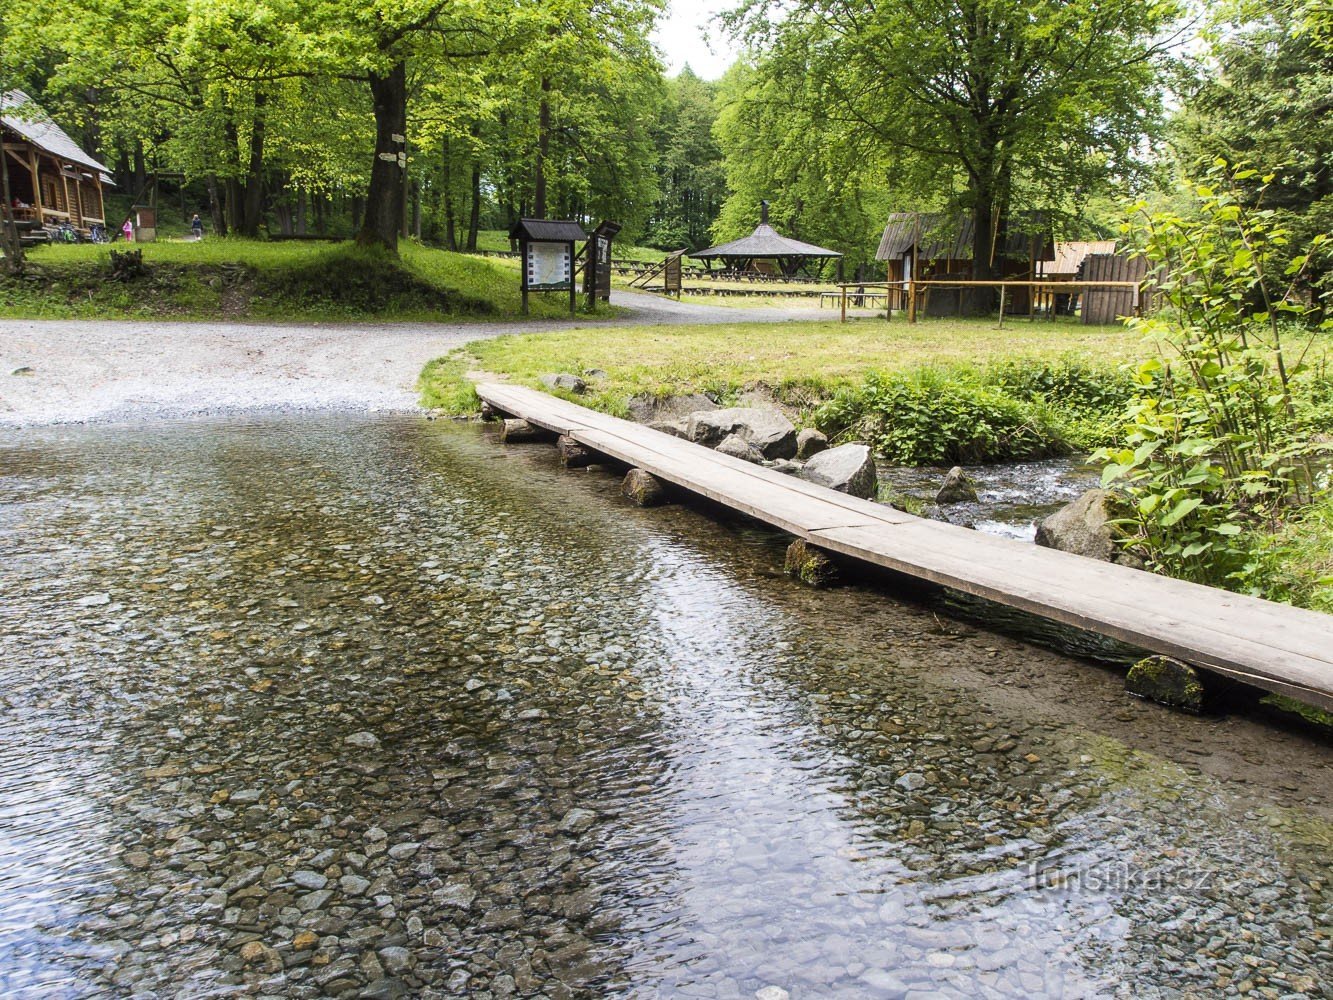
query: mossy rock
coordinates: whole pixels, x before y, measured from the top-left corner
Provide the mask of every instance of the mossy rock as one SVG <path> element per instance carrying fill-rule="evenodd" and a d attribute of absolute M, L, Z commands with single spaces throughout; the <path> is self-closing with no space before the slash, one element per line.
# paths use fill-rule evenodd
<path fill-rule="evenodd" d="M 837 566 L 827 553 L 809 544 L 804 539 L 798 539 L 789 544 L 784 561 L 784 572 L 811 586 L 822 588 L 833 586 L 839 581 L 840 574 Z"/>
<path fill-rule="evenodd" d="M 1198 670 L 1183 662 L 1166 656 L 1151 656 L 1137 662 L 1132 666 L 1126 679 L 1126 689 L 1132 694 L 1172 707 L 1197 714 L 1202 710 L 1206 691 Z"/>

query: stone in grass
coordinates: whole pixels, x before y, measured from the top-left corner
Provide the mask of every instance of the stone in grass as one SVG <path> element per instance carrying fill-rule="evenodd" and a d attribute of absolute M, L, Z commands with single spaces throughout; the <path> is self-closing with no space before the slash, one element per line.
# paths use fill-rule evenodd
<path fill-rule="evenodd" d="M 839 579 L 839 569 L 825 552 L 801 539 L 797 539 L 789 545 L 784 561 L 784 572 L 811 586 L 822 588 L 833 586 Z"/>
<path fill-rule="evenodd" d="M 1155 655 L 1142 659 L 1132 666 L 1126 679 L 1126 689 L 1133 695 L 1196 714 L 1202 710 L 1205 694 L 1205 688 L 1199 673 L 1190 665 L 1170 657 Z"/>
<path fill-rule="evenodd" d="M 634 468 L 627 473 L 622 485 L 622 494 L 636 505 L 643 507 L 657 506 L 667 502 L 666 488 L 662 482 L 646 470 Z"/>
<path fill-rule="evenodd" d="M 805 428 L 798 432 L 797 443 L 796 459 L 805 460 L 820 452 L 827 450 L 829 446 L 828 438 L 821 432 L 813 428 Z"/>
<path fill-rule="evenodd" d="M 871 499 L 878 495 L 877 471 L 870 448 L 863 444 L 846 444 L 816 454 L 806 464 L 800 474 L 806 480 L 856 497 Z"/>
<path fill-rule="evenodd" d="M 561 464 L 567 468 L 584 468 L 594 463 L 597 457 L 595 453 L 567 435 L 561 435 L 557 440 L 557 448 Z"/>
<path fill-rule="evenodd" d="M 581 395 L 587 391 L 587 383 L 581 377 L 567 373 L 553 373 L 540 376 L 540 381 L 546 388 L 562 390 Z"/>
<path fill-rule="evenodd" d="M 522 419 L 504 419 L 501 425 L 501 441 L 508 443 L 521 443 L 547 441 L 553 436 L 551 432 L 527 421 Z"/>
<path fill-rule="evenodd" d="M 730 434 L 713 448 L 716 452 L 746 461 L 756 463 L 762 462 L 764 457 L 761 451 L 748 441 L 736 434 Z"/>
<path fill-rule="evenodd" d="M 961 467 L 955 466 L 948 471 L 936 497 L 936 502 L 940 505 L 970 502 L 977 502 L 978 496 L 974 484 Z"/>

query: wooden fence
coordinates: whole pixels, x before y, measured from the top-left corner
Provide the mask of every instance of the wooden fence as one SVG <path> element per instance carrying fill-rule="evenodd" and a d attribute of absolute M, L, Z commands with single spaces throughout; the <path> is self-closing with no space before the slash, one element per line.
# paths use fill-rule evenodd
<path fill-rule="evenodd" d="M 1147 262 L 1145 258 L 1114 254 L 1091 254 L 1084 259 L 1081 280 L 1088 282 L 1134 282 L 1134 287 L 1095 286 L 1090 284 L 1082 293 L 1081 312 L 1083 324 L 1104 325 L 1115 323 L 1119 318 L 1136 315 L 1139 311 L 1141 290 L 1138 286 L 1146 276 Z"/>

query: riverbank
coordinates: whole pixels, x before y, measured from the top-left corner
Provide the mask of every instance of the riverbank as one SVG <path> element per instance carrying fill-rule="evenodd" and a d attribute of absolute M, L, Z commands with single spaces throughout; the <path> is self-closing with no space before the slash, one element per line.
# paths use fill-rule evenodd
<path fill-rule="evenodd" d="M 734 401 L 750 393 L 763 393 L 801 425 L 816 426 L 836 437 L 872 439 L 881 455 L 905 464 L 1012 460 L 1097 447 L 1103 422 L 1125 401 L 1128 385 L 1119 363 L 1134 357 L 1141 338 L 1121 327 L 1088 327 L 1068 322 L 1016 323 L 998 333 L 992 320 L 927 320 L 911 326 L 900 318 L 893 321 L 801 322 L 784 325 L 779 335 L 761 324 L 679 325 L 628 332 L 609 327 L 568 329 L 549 334 L 505 337 L 472 343 L 429 365 L 421 378 L 424 404 L 453 414 L 471 412 L 478 406 L 467 372 L 483 370 L 518 384 L 541 388 L 541 376 L 559 371 L 591 376 L 579 403 L 623 417 L 645 404 L 706 393 L 720 401 Z"/>

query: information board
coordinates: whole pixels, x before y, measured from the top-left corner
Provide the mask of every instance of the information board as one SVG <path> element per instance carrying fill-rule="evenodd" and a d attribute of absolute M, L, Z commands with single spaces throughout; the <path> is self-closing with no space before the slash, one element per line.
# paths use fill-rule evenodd
<path fill-rule="evenodd" d="M 533 242 L 526 245 L 527 255 L 525 263 L 527 288 L 536 291 L 566 290 L 572 287 L 571 264 L 569 245 L 564 243 L 553 243 Z"/>

